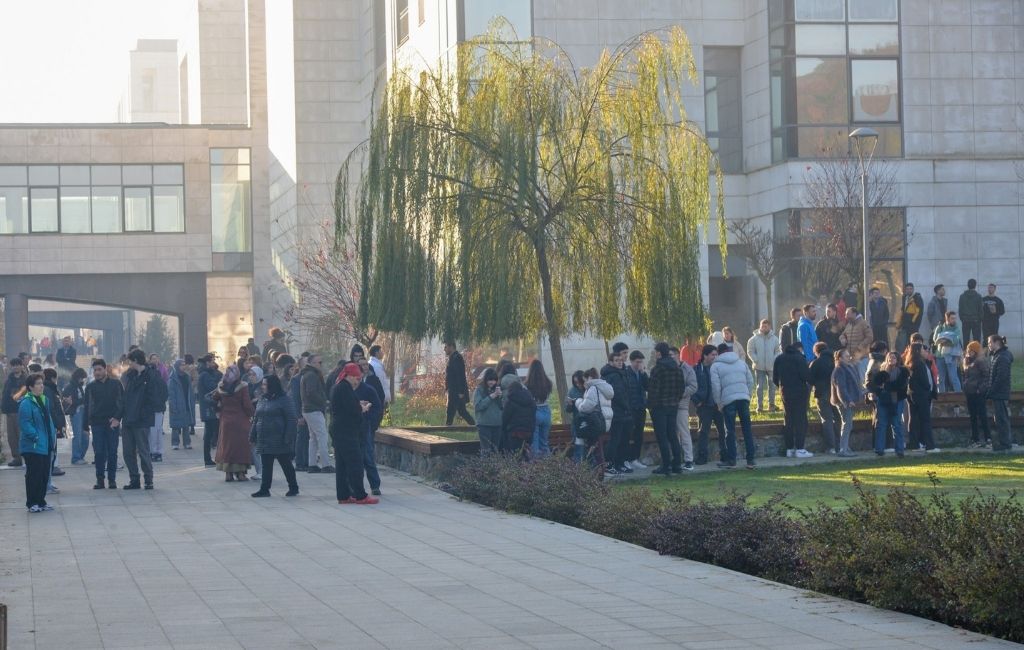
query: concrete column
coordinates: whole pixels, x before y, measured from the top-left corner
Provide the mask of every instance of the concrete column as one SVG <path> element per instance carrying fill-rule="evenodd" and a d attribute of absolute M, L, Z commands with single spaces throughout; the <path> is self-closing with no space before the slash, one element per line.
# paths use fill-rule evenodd
<path fill-rule="evenodd" d="M 29 323 L 28 298 L 22 294 L 6 294 L 4 303 L 5 345 L 5 353 L 10 357 L 29 350 L 29 335 L 28 331 Z"/>

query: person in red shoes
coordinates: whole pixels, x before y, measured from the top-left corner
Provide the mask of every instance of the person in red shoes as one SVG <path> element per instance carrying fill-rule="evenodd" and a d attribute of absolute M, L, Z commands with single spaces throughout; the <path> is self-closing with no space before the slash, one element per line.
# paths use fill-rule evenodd
<path fill-rule="evenodd" d="M 331 392 L 330 405 L 332 417 L 330 431 L 335 451 L 336 471 L 335 479 L 338 504 L 351 504 L 370 505 L 379 503 L 379 499 L 368 495 L 364 487 L 364 481 L 362 444 L 364 415 L 370 408 L 370 403 L 358 399 L 355 390 L 359 385 L 362 377 L 362 371 L 357 363 L 348 363 L 342 369 Z"/>

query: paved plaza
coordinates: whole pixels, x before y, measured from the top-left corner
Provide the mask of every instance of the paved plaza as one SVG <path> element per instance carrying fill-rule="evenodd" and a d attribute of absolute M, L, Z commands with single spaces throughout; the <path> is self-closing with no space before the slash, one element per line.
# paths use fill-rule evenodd
<path fill-rule="evenodd" d="M 1020 647 L 923 620 L 802 591 L 711 566 L 672 558 L 580 530 L 460 502 L 426 484 L 391 471 L 384 472 L 384 499 L 375 507 L 336 505 L 332 475 L 300 475 L 301 496 L 287 500 L 282 476 L 271 499 L 250 499 L 255 483 L 225 483 L 221 473 L 201 467 L 201 451 L 168 451 L 158 467 L 153 492 L 93 491 L 93 466 L 67 466 L 51 513 L 27 514 L 20 469 L 0 470 L 0 602 L 8 603 L 12 650 L 63 648 L 482 648 L 808 648 L 971 648 Z"/>

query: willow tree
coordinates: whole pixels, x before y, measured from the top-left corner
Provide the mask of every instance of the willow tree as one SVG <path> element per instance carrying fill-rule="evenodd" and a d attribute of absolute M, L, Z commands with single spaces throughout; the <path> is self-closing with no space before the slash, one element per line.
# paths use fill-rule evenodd
<path fill-rule="evenodd" d="M 606 339 L 624 331 L 667 337 L 705 329 L 708 321 L 700 289 L 699 254 L 700 231 L 711 219 L 710 177 L 715 174 L 721 198 L 721 173 L 702 133 L 687 117 L 682 95 L 685 86 L 698 80 L 690 45 L 682 28 L 645 33 L 602 55 L 593 68 L 577 69 L 565 52 L 549 41 L 509 39 L 506 26 L 496 25 L 486 36 L 462 43 L 452 57 L 434 67 L 394 70 L 382 92 L 367 141 L 350 154 L 338 173 L 335 200 L 337 237 L 354 235 L 361 265 L 360 319 L 386 331 L 399 331 L 415 337 L 439 336 L 468 342 L 505 340 L 547 334 L 560 398 L 567 392 L 561 337 L 586 332 Z M 721 242 L 726 240 L 720 199 L 715 213 Z"/>

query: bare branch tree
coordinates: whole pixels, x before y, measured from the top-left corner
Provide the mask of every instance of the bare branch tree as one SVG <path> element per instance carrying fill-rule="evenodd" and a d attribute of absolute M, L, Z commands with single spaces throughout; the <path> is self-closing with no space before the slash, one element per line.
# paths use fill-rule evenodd
<path fill-rule="evenodd" d="M 754 270 L 766 291 L 768 319 L 774 324 L 774 307 L 773 294 L 775 281 L 789 266 L 790 260 L 777 256 L 773 233 L 762 228 L 753 223 L 753 219 L 731 221 L 727 230 L 733 235 L 736 247 L 730 247 L 730 252 L 747 261 Z"/>

